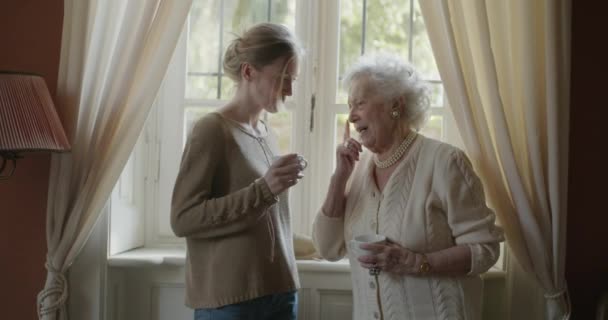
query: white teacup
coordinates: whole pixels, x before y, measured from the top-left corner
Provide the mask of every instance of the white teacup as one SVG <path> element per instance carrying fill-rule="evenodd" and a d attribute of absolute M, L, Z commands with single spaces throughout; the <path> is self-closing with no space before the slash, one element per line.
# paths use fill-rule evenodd
<path fill-rule="evenodd" d="M 363 256 L 373 254 L 370 250 L 360 248 L 360 245 L 366 243 L 370 244 L 373 243 L 382 243 L 386 241 L 386 236 L 377 234 L 366 234 L 357 236 L 349 242 L 350 248 L 357 258 Z"/>
<path fill-rule="evenodd" d="M 300 171 L 304 171 L 307 168 L 308 164 L 307 160 L 301 155 L 297 155 L 297 158 L 299 162 L 300 166 Z M 278 156 L 274 156 L 273 155 L 272 160 L 273 164 L 275 162 L 282 157 L 284 156 L 280 155 Z"/>

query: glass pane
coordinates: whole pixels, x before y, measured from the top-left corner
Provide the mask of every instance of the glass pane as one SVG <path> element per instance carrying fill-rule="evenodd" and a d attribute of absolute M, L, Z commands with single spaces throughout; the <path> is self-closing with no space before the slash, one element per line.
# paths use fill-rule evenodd
<path fill-rule="evenodd" d="M 433 138 L 437 140 L 442 140 L 443 134 L 443 115 L 431 115 L 424 127 L 420 132 L 424 135 L 428 137 Z"/>
<path fill-rule="evenodd" d="M 295 0 L 224 0 L 224 24 L 225 36 L 227 40 L 224 44 L 224 50 L 230 40 L 234 38 L 233 33 L 242 34 L 242 32 L 252 25 L 256 23 L 268 21 L 285 25 L 295 31 Z"/>
<path fill-rule="evenodd" d="M 217 81 L 218 79 L 217 74 L 213 75 L 212 74 L 206 76 L 202 75 L 188 75 L 186 85 L 186 97 L 189 99 L 216 99 L 217 95 Z"/>
<path fill-rule="evenodd" d="M 361 54 L 362 32 L 362 18 L 363 2 L 355 0 L 342 0 L 340 8 L 340 45 L 338 63 L 339 63 L 338 76 L 340 82 L 345 71 Z M 345 91 L 339 86 L 338 95 L 336 99 L 337 103 L 346 103 L 347 99 Z"/>
<path fill-rule="evenodd" d="M 412 62 L 417 68 L 424 79 L 431 80 L 440 80 L 439 75 L 427 32 L 419 6 L 418 1 L 415 1 L 413 20 L 413 41 Z"/>
<path fill-rule="evenodd" d="M 430 100 L 431 107 L 439 108 L 444 107 L 444 102 L 443 100 L 444 96 L 443 87 L 442 83 L 438 83 L 434 82 L 436 83 L 428 83 L 429 90 Z"/>
<path fill-rule="evenodd" d="M 267 21 L 284 24 L 295 31 L 295 0 L 195 0 L 192 6 L 190 20 L 190 26 L 188 44 L 188 73 L 186 89 L 186 98 L 191 99 L 227 99 L 231 96 L 233 88 L 232 81 L 220 74 L 222 63 L 221 59 L 226 48 L 236 34 L 241 34 L 247 28 L 256 23 Z M 223 11 L 223 20 L 220 18 Z"/>
<path fill-rule="evenodd" d="M 266 113 L 267 122 L 277 136 L 278 143 L 281 154 L 285 154 L 294 151 L 291 147 L 292 127 L 292 112 L 286 111 L 281 111 L 274 114 Z"/>
<path fill-rule="evenodd" d="M 222 83 L 221 94 L 221 99 L 225 100 L 229 100 L 233 95 L 235 91 L 236 87 L 236 85 L 230 78 L 226 77 L 222 77 L 221 79 Z"/>
<path fill-rule="evenodd" d="M 342 0 L 341 7 L 339 68 L 338 73 L 340 81 L 346 69 L 364 52 L 388 51 L 402 55 L 406 60 L 408 56 L 410 1 L 389 1 L 371 0 L 367 1 L 365 23 L 363 19 L 363 2 L 355 0 Z M 345 104 L 347 100 L 347 92 L 339 85 L 335 103 Z M 364 40 L 366 45 L 361 45 Z"/>
<path fill-rule="evenodd" d="M 408 58 L 409 30 L 410 0 L 394 1 L 368 0 L 367 5 L 366 40 L 365 52 L 389 51 Z"/>
<path fill-rule="evenodd" d="M 295 33 L 295 24 L 296 4 L 296 0 L 271 0 L 271 17 L 270 21 L 272 22 L 286 25 L 287 27 Z"/>
<path fill-rule="evenodd" d="M 187 60 L 187 68 L 188 72 L 186 90 L 186 97 L 193 99 L 214 99 L 217 95 L 217 79 L 218 65 L 220 57 L 219 52 L 219 21 L 220 23 L 219 13 L 221 9 L 222 0 L 210 0 L 206 1 L 198 0 L 193 2 L 190 12 L 189 23 L 188 45 Z"/>

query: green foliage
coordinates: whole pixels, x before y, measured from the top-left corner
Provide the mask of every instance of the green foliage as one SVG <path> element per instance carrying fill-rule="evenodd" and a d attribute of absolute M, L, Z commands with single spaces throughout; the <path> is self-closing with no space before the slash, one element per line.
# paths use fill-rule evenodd
<path fill-rule="evenodd" d="M 368 0 L 366 4 L 365 39 L 363 39 L 363 0 L 341 0 L 339 74 L 340 79 L 348 67 L 363 53 L 383 51 L 388 51 L 399 54 L 408 61 L 412 62 L 426 79 L 433 80 L 439 79 L 437 70 L 424 23 L 417 1 L 413 0 L 398 1 L 386 0 Z M 346 103 L 347 95 L 344 89 L 340 87 L 336 99 L 336 103 Z M 414 1 L 413 12 L 410 1 Z M 410 25 L 410 14 L 413 16 Z M 410 39 L 411 38 L 412 48 L 410 48 Z"/>

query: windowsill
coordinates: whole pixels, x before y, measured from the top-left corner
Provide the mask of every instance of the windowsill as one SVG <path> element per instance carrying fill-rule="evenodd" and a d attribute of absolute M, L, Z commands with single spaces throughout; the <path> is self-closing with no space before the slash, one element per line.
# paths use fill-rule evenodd
<path fill-rule="evenodd" d="M 117 254 L 108 257 L 108 265 L 112 267 L 143 267 L 166 266 L 176 266 L 180 267 L 185 265 L 186 253 L 185 249 L 181 247 L 169 247 L 165 248 L 140 248 Z M 349 272 L 350 268 L 347 258 L 336 262 L 331 262 L 324 260 L 297 260 L 298 271 L 317 272 Z"/>
<path fill-rule="evenodd" d="M 144 267 L 167 266 L 174 266 L 181 267 L 185 265 L 186 253 L 184 247 L 168 247 L 166 248 L 140 248 L 117 254 L 108 257 L 108 265 L 111 267 Z M 346 258 L 336 262 L 331 262 L 324 260 L 297 260 L 297 264 L 299 272 L 350 272 L 350 267 L 349 262 Z M 505 277 L 505 271 L 493 267 L 487 272 L 481 275 L 485 279 L 500 278 Z"/>

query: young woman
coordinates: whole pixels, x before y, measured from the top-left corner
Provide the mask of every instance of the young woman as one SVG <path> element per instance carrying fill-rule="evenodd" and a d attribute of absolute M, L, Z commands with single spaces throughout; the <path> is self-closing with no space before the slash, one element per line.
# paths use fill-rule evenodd
<path fill-rule="evenodd" d="M 171 225 L 177 236 L 187 238 L 186 281 L 186 305 L 195 309 L 195 319 L 295 319 L 297 311 L 297 291 L 299 282 L 293 248 L 287 190 L 298 182 L 301 177 L 302 163 L 297 154 L 289 154 L 272 161 L 278 153 L 276 138 L 272 131 L 260 117 L 263 111 L 275 113 L 278 107 L 292 92 L 292 82 L 297 74 L 300 49 L 293 34 L 284 26 L 268 23 L 262 23 L 254 26 L 230 44 L 224 56 L 224 71 L 236 84 L 236 91 L 233 98 L 217 112 L 210 113 L 197 122 L 186 144 L 172 199 Z"/>

